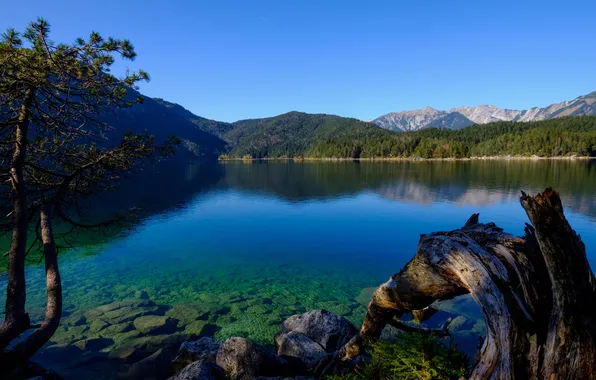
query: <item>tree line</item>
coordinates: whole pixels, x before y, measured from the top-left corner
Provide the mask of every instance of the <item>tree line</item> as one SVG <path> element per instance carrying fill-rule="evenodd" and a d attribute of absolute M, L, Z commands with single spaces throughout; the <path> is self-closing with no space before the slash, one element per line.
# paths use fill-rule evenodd
<path fill-rule="evenodd" d="M 516 122 L 499 122 L 482 125 L 476 125 L 458 130 L 431 128 L 411 132 L 387 134 L 381 132 L 367 135 L 362 138 L 353 138 L 348 134 L 341 137 L 331 137 L 317 143 L 303 154 L 308 157 L 319 158 L 335 157 L 342 158 L 423 158 L 427 159 L 438 158 L 463 158 L 489 156 L 536 156 L 547 157 L 570 156 L 596 156 L 596 116 L 579 116 L 524 123 Z"/>

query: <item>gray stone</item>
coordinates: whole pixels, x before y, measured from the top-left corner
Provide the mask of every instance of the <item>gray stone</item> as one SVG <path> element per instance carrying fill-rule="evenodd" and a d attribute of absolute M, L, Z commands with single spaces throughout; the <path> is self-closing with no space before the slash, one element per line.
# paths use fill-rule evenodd
<path fill-rule="evenodd" d="M 305 335 L 296 331 L 291 331 L 288 333 L 281 336 L 277 353 L 281 356 L 288 356 L 300 359 L 305 365 L 308 370 L 314 370 L 318 364 L 327 354 L 323 347 Z"/>
<path fill-rule="evenodd" d="M 175 373 L 191 363 L 201 360 L 216 362 L 217 354 L 221 344 L 209 337 L 204 337 L 195 341 L 191 341 L 182 343 L 174 360 L 171 366 Z"/>
<path fill-rule="evenodd" d="M 148 334 L 168 333 L 174 331 L 176 328 L 176 321 L 173 319 L 165 316 L 161 316 L 147 315 L 135 319 L 133 323 L 136 329 L 143 333 Z"/>
<path fill-rule="evenodd" d="M 254 343 L 246 339 L 238 337 L 234 337 L 228 339 L 222 343 L 217 354 L 216 364 L 225 369 L 229 378 L 240 380 L 251 380 L 253 377 L 261 375 L 268 376 L 276 376 L 281 374 L 285 370 L 284 366 L 288 363 L 276 357 L 267 353 L 260 347 Z"/>
<path fill-rule="evenodd" d="M 206 361 L 200 360 L 202 361 L 197 361 L 187 366 L 181 371 L 175 375 L 169 378 L 168 380 L 225 380 L 226 378 L 225 371 L 220 367 L 212 362 Z"/>
<path fill-rule="evenodd" d="M 320 345 L 326 352 L 333 352 L 338 350 L 342 347 L 357 333 L 357 329 L 346 319 L 336 314 L 323 310 L 316 310 L 299 315 L 295 315 L 287 319 L 283 322 L 281 330 L 275 335 L 275 344 L 278 349 L 284 336 L 293 331 L 301 333 Z"/>

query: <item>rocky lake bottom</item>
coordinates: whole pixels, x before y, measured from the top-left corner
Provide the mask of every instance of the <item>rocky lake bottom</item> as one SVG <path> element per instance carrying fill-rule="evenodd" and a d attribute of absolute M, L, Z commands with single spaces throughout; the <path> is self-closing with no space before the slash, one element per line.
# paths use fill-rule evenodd
<path fill-rule="evenodd" d="M 64 315 L 57 333 L 33 359 L 70 379 L 144 378 L 133 370 L 161 349 L 173 356 L 182 342 L 210 336 L 219 341 L 236 336 L 247 338 L 271 350 L 282 322 L 290 316 L 321 308 L 343 316 L 358 328 L 363 321 L 372 290 L 402 268 L 415 253 L 420 234 L 460 228 L 472 213 L 480 212 L 480 222 L 492 222 L 514 234 L 521 234 L 527 219 L 518 202 L 520 188 L 533 193 L 551 185 L 561 192 L 568 218 L 586 244 L 589 262 L 593 265 L 596 257 L 596 185 L 596 168 L 592 162 L 517 162 L 367 163 L 209 163 L 161 172 L 159 180 L 141 179 L 122 189 L 115 201 L 102 202 L 97 214 L 108 215 L 106 208 L 126 209 L 139 203 L 146 205 L 147 213 L 129 229 L 108 234 L 108 239 L 91 236 L 78 237 L 77 249 L 60 252 L 60 267 L 63 281 Z M 472 355 L 485 328 L 479 311 L 470 298 L 462 297 L 439 304 L 440 311 L 426 323 L 433 328 L 452 317 L 450 327 L 460 348 Z M 45 301 L 44 266 L 33 263 L 27 267 L 28 307 L 33 323 L 43 320 Z M 6 277 L 0 274 L 0 306 L 4 303 Z M 173 184 L 166 197 L 157 186 L 165 180 Z"/>

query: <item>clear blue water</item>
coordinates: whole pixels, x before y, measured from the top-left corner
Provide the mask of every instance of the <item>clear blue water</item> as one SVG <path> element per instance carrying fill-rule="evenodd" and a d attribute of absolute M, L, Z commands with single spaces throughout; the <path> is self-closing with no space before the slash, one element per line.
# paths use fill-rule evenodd
<path fill-rule="evenodd" d="M 66 316 L 116 301 L 137 297 L 141 290 L 154 302 L 167 308 L 178 304 L 231 305 L 209 321 L 214 326 L 209 333 L 220 339 L 235 335 L 246 336 L 260 343 L 271 343 L 282 317 L 308 310 L 322 308 L 338 312 L 357 324 L 361 323 L 366 309 L 359 295 L 363 289 L 377 286 L 402 267 L 414 255 L 420 233 L 460 228 L 472 213 L 479 212 L 481 221 L 492 221 L 509 232 L 520 235 L 527 218 L 518 203 L 519 190 L 535 193 L 551 185 L 561 193 L 569 221 L 586 243 L 590 264 L 596 266 L 596 163 L 592 161 L 476 161 L 472 162 L 394 162 L 388 163 L 312 162 L 196 163 L 182 167 L 166 165 L 146 170 L 116 193 L 94 203 L 96 216 L 104 216 L 115 210 L 136 206 L 143 207 L 143 211 L 133 227 L 107 239 L 85 236 L 78 241 L 79 250 L 61 253 L 60 262 L 64 286 Z M 28 303 L 34 317 L 41 318 L 44 302 L 44 280 L 42 266 L 30 265 L 28 269 Z M 89 331 L 76 330 L 79 336 L 65 338 L 65 331 L 59 331 L 53 343 L 64 344 L 95 336 Z M 0 302 L 4 303 L 6 279 L 0 276 Z M 231 297 L 241 297 L 242 301 L 237 308 L 227 301 Z"/>

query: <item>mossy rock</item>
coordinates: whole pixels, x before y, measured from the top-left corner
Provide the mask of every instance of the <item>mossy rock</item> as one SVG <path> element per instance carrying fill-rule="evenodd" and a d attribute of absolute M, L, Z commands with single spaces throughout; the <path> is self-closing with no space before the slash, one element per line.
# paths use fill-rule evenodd
<path fill-rule="evenodd" d="M 184 333 L 192 335 L 201 336 L 207 324 L 207 321 L 197 320 L 185 326 L 185 328 Z"/>
<path fill-rule="evenodd" d="M 133 329 L 129 331 L 112 335 L 110 338 L 113 339 L 116 345 L 120 345 L 128 341 L 139 338 L 143 336 L 141 332 Z"/>
<path fill-rule="evenodd" d="M 95 319 L 97 320 L 92 321 L 89 326 L 89 331 L 92 333 L 97 333 L 99 332 L 110 325 L 110 324 L 100 319 Z"/>
<path fill-rule="evenodd" d="M 221 316 L 216 320 L 217 325 L 226 325 L 232 323 L 233 323 L 238 320 L 237 319 L 234 315 L 230 314 L 226 314 L 226 315 Z"/>
<path fill-rule="evenodd" d="M 61 319 L 61 325 L 78 326 L 84 325 L 88 322 L 87 321 L 86 317 L 84 316 L 82 312 L 75 312 Z"/>
<path fill-rule="evenodd" d="M 94 338 L 90 339 L 86 339 L 75 342 L 74 345 L 84 351 L 98 351 L 111 345 L 115 342 L 111 339 L 103 338 Z"/>
<path fill-rule="evenodd" d="M 132 321 L 140 317 L 149 315 L 153 315 L 159 313 L 159 307 L 155 306 L 148 307 L 125 307 L 118 309 L 110 311 L 102 315 L 101 318 L 107 321 L 112 324 L 115 324 Z"/>
<path fill-rule="evenodd" d="M 52 342 L 60 344 L 68 344 L 78 340 L 84 339 L 88 336 L 86 333 L 89 329 L 87 325 L 83 325 L 79 326 L 71 326 L 73 327 L 65 326 L 60 326 L 53 335 L 51 339 Z"/>
<path fill-rule="evenodd" d="M 173 332 L 176 328 L 177 320 L 166 316 L 147 315 L 135 319 L 133 323 L 136 329 L 141 332 L 147 334 L 156 334 Z"/>
<path fill-rule="evenodd" d="M 209 311 L 205 310 L 202 305 L 192 304 L 175 304 L 170 310 L 166 311 L 165 315 L 172 318 L 179 320 L 183 324 L 187 325 L 197 320 L 207 320 L 209 316 Z"/>
<path fill-rule="evenodd" d="M 133 323 L 129 322 L 123 322 L 125 323 L 121 323 L 109 326 L 105 328 L 100 332 L 100 336 L 105 337 L 112 337 L 118 334 L 120 334 L 134 330 L 135 330 Z"/>

